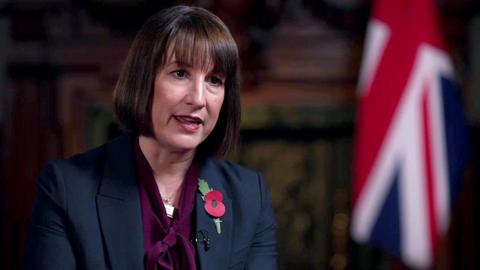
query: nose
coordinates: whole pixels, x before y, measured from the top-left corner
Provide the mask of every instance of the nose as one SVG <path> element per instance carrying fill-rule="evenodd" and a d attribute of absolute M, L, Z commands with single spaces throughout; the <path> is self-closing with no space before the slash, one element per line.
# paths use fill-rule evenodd
<path fill-rule="evenodd" d="M 205 82 L 202 78 L 198 78 L 194 80 L 193 81 L 192 86 L 189 92 L 189 95 L 187 100 L 187 104 L 192 105 L 196 107 L 204 107 L 206 102 L 205 99 L 205 86 L 206 88 Z"/>

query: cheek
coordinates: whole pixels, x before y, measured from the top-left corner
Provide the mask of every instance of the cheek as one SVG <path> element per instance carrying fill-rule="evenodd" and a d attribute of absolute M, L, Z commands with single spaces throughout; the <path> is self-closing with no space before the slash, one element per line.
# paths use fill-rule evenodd
<path fill-rule="evenodd" d="M 161 100 L 157 97 L 156 97 L 153 99 L 151 113 L 152 111 L 152 118 L 158 118 L 161 111 L 162 106 L 163 108 Z"/>
<path fill-rule="evenodd" d="M 180 102 L 181 97 L 180 96 L 174 94 L 180 92 L 175 90 L 175 89 L 171 91 L 167 91 L 164 87 L 160 89 L 156 89 L 153 100 L 152 107 L 152 112 L 155 112 L 159 114 L 164 114 L 166 111 L 170 110 Z"/>
<path fill-rule="evenodd" d="M 215 98 L 212 103 L 212 112 L 213 110 L 218 118 L 218 116 L 220 111 L 222 107 L 224 100 L 224 95 L 216 97 Z"/>
<path fill-rule="evenodd" d="M 156 97 L 153 101 L 151 111 L 151 118 L 154 126 L 158 128 L 160 126 L 167 124 L 168 120 L 168 112 L 169 108 L 171 108 L 170 102 L 164 98 L 160 97 Z"/>

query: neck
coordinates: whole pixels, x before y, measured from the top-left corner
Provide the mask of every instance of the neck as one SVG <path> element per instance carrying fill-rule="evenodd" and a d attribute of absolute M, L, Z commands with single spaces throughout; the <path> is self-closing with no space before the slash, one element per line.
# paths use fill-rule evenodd
<path fill-rule="evenodd" d="M 179 192 L 184 180 L 186 174 L 195 156 L 195 151 L 172 151 L 163 147 L 153 138 L 144 136 L 139 136 L 139 145 L 141 150 L 152 169 L 158 189 L 164 199 L 169 199 L 173 197 L 173 202 L 177 201 Z"/>

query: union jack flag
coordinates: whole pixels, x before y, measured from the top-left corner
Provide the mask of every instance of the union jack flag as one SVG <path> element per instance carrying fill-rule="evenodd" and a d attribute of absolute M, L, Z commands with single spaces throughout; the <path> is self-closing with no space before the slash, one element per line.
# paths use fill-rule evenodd
<path fill-rule="evenodd" d="M 434 259 L 435 250 L 447 230 L 450 219 L 450 206 L 458 187 L 468 150 L 467 126 L 461 108 L 459 95 L 453 80 L 454 74 L 451 61 L 445 49 L 437 23 L 435 0 L 377 0 L 374 5 L 373 16 L 369 23 L 363 60 L 358 88 L 359 101 L 354 168 L 352 235 L 355 240 L 361 243 L 369 243 L 390 253 L 399 255 L 407 265 L 417 268 L 431 267 Z"/>

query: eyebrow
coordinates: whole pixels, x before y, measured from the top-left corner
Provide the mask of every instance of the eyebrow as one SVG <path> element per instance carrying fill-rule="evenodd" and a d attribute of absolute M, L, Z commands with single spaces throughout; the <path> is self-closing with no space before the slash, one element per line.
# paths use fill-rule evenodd
<path fill-rule="evenodd" d="M 181 66 L 192 67 L 192 65 L 186 62 L 180 61 L 174 60 L 176 61 L 173 61 L 166 64 L 169 65 L 176 65 Z"/>
<path fill-rule="evenodd" d="M 166 64 L 165 67 L 172 65 L 176 65 L 180 67 L 195 68 L 190 63 L 182 61 L 176 60 L 174 61 L 172 61 Z M 225 77 L 222 79 L 225 79 L 226 75 L 225 73 L 220 71 L 215 71 L 213 68 L 210 72 L 215 74 L 218 76 Z"/>

